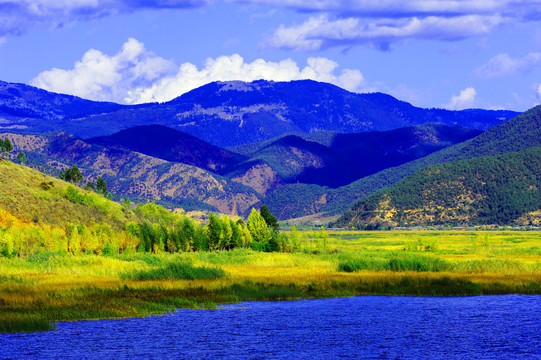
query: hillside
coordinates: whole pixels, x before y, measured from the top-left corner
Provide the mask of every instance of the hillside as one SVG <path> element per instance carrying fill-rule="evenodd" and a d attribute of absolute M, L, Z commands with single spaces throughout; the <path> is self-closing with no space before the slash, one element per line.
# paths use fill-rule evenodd
<path fill-rule="evenodd" d="M 541 209 L 541 147 L 535 147 L 523 151 L 456 161 L 426 167 L 392 186 L 366 197 L 359 202 L 336 222 L 336 226 L 361 228 L 369 224 L 379 224 L 389 226 L 408 225 L 461 224 L 506 224 L 519 223 L 528 225 L 532 223 L 539 224 L 541 218 L 538 214 Z"/>
<path fill-rule="evenodd" d="M 139 126 L 127 129 L 108 136 L 104 136 L 87 139 L 84 141 L 91 144 L 95 144 L 111 148 L 119 148 L 142 153 L 159 159 L 191 165 L 220 174 L 224 173 L 230 168 L 243 159 L 242 157 L 236 154 L 220 148 L 201 140 L 191 135 L 160 125 L 148 125 L 144 126 Z"/>
<path fill-rule="evenodd" d="M 388 130 L 431 122 L 442 123 L 450 126 L 459 125 L 484 130 L 518 114 L 510 111 L 471 110 L 457 111 L 418 108 L 382 93 L 364 94 L 352 93 L 330 84 L 306 80 L 287 82 L 260 81 L 248 83 L 236 81 L 211 83 L 189 92 L 169 102 L 130 106 L 93 102 L 73 97 L 51 93 L 25 85 L 0 83 L 0 128 L 38 133 L 63 130 L 82 138 L 87 138 L 112 134 L 121 130 L 141 125 L 160 124 L 188 133 L 220 147 L 231 146 L 266 140 L 289 133 L 312 133 L 322 131 L 332 131 L 346 133 Z"/>
<path fill-rule="evenodd" d="M 9 222 L 20 221 L 30 224 L 65 226 L 71 224 L 82 224 L 88 226 L 99 224 L 108 225 L 116 229 L 123 229 L 126 222 L 136 220 L 135 216 L 132 211 L 127 211 L 119 204 L 109 200 L 93 192 L 83 190 L 56 178 L 48 176 L 33 169 L 4 160 L 0 160 L 0 227 L 9 227 Z"/>
<path fill-rule="evenodd" d="M 386 169 L 337 189 L 330 189 L 313 185 L 295 184 L 283 186 L 276 192 L 268 194 L 265 201 L 276 216 L 282 219 L 287 218 L 291 214 L 295 217 L 322 212 L 339 213 L 345 211 L 361 198 L 395 183 L 428 165 L 438 164 L 452 161 L 469 159 L 480 156 L 504 154 L 508 152 L 519 151 L 541 145 L 541 106 L 537 106 L 500 125 L 493 127 L 476 137 L 433 153 L 425 157 L 391 168 Z"/>
<path fill-rule="evenodd" d="M 386 168 L 393 167 L 424 156 L 448 146 L 458 143 L 478 135 L 481 131 L 460 127 L 450 127 L 439 124 L 422 125 L 381 132 L 375 132 L 344 134 L 324 132 L 320 133 L 287 135 L 271 140 L 234 147 L 229 149 L 249 158 L 227 175 L 235 180 L 253 188 L 264 194 L 273 190 L 279 185 L 295 183 L 313 184 L 337 188 Z"/>
<path fill-rule="evenodd" d="M 90 144 L 65 132 L 46 135 L 15 134 L 1 133 L 0 138 L 9 138 L 17 151 L 26 151 L 29 165 L 47 173 L 55 175 L 66 166 L 78 165 L 86 181 L 95 182 L 98 176 L 102 176 L 106 181 L 111 192 L 119 196 L 167 203 L 171 205 L 190 209 L 194 208 L 241 214 L 249 210 L 251 206 L 259 201 L 257 193 L 252 189 L 196 167 L 155 158 L 140 153 Z"/>

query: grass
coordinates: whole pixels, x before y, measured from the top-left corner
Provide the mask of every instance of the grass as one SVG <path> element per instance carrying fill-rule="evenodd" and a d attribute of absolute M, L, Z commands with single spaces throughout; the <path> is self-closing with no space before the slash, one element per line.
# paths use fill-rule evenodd
<path fill-rule="evenodd" d="M 465 232 L 391 231 L 387 232 L 328 232 L 325 244 L 319 232 L 300 232 L 300 251 L 293 253 L 261 253 L 245 249 L 217 252 L 196 252 L 172 254 L 129 253 L 111 256 L 83 255 L 77 256 L 52 252 L 38 252 L 26 258 L 0 258 L 0 332 L 49 330 L 58 321 L 146 316 L 182 308 L 215 308 L 217 304 L 232 303 L 247 300 L 282 300 L 375 294 L 382 295 L 448 296 L 519 293 L 524 294 L 541 294 L 541 237 L 539 232 L 492 231 L 488 232 Z"/>
<path fill-rule="evenodd" d="M 129 279 L 141 281 L 150 280 L 213 280 L 225 277 L 226 273 L 223 269 L 208 267 L 195 267 L 191 264 L 180 262 L 172 262 L 165 266 L 149 270 L 137 271 L 121 274 L 121 279 Z"/>

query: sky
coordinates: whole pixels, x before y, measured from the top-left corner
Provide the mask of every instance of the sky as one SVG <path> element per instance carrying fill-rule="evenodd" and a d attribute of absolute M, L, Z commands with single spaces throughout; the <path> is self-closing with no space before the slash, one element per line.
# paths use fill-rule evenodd
<path fill-rule="evenodd" d="M 419 107 L 456 109 L 479 108 L 523 111 L 541 103 L 541 0 L 407 0 L 130 0 L 0 0 L 0 81 L 30 84 L 51 91 L 76 95 L 88 99 L 129 104 L 167 101 L 211 81 L 241 80 L 250 81 L 261 79 L 280 81 L 310 79 L 332 83 L 353 92 L 383 92 Z"/>

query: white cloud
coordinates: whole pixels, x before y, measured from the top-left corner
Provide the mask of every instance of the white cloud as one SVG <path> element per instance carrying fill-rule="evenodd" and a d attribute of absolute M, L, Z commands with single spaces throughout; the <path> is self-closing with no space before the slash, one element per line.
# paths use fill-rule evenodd
<path fill-rule="evenodd" d="M 321 11 L 343 13 L 350 13 L 374 16 L 407 16 L 421 14 L 448 14 L 453 15 L 499 13 L 510 13 L 518 17 L 530 16 L 534 9 L 539 8 L 540 4 L 538 0 L 461 0 L 457 1 L 441 0 L 410 0 L 406 1 L 400 0 L 380 0 L 376 1 L 370 0 L 289 0 L 228 0 L 228 2 L 239 2 L 270 5 L 291 8 L 303 11 Z"/>
<path fill-rule="evenodd" d="M 145 50 L 144 44 L 134 39 L 129 39 L 113 57 L 93 49 L 87 51 L 80 61 L 76 62 L 72 70 L 53 69 L 41 73 L 32 81 L 32 85 L 51 91 L 70 94 L 93 100 L 108 101 L 131 104 L 157 101 L 161 102 L 170 100 L 184 93 L 210 82 L 235 80 L 252 81 L 261 79 L 277 81 L 285 81 L 307 79 L 331 83 L 351 91 L 362 91 L 366 85 L 361 71 L 354 69 L 343 69 L 337 74 L 339 65 L 334 61 L 320 57 L 308 58 L 306 66 L 301 69 L 294 60 L 288 59 L 278 62 L 273 62 L 257 59 L 250 63 L 246 62 L 240 55 L 222 56 L 215 59 L 209 58 L 200 70 L 196 65 L 186 62 L 178 67 L 171 62 Z"/>
<path fill-rule="evenodd" d="M 530 53 L 522 58 L 511 58 L 508 54 L 504 53 L 503 54 L 499 54 L 490 59 L 489 62 L 476 69 L 475 72 L 478 76 L 486 78 L 492 78 L 521 73 L 527 73 L 541 67 L 541 53 Z"/>
<path fill-rule="evenodd" d="M 445 108 L 451 110 L 461 110 L 469 108 L 473 108 L 475 103 L 477 92 L 473 87 L 469 87 L 461 91 L 459 95 L 453 95 L 449 103 L 443 106 Z"/>
<path fill-rule="evenodd" d="M 99 18 L 121 13 L 128 13 L 144 9 L 185 8 L 192 8 L 220 2 L 271 5 L 270 15 L 278 8 L 289 8 L 297 10 L 302 14 L 309 12 L 316 14 L 299 26 L 281 26 L 270 41 L 270 45 L 281 48 L 314 50 L 326 46 L 337 46 L 370 42 L 382 42 L 379 46 L 405 38 L 417 38 L 443 40 L 454 40 L 489 32 L 495 27 L 504 23 L 515 24 L 521 22 L 541 20 L 541 2 L 537 0 L 460 0 L 456 1 L 442 0 L 377 0 L 259 0 L 140 0 L 136 1 L 122 0 L 0 0 L 0 36 L 22 34 L 32 27 L 56 27 L 68 23 Z M 351 36 L 347 33 L 350 29 L 355 34 Z"/>
<path fill-rule="evenodd" d="M 134 87 L 152 86 L 153 82 L 174 71 L 175 67 L 173 63 L 145 50 L 144 45 L 135 39 L 131 38 L 124 43 L 120 51 L 115 56 L 108 56 L 97 50 L 91 49 L 84 54 L 81 60 L 76 62 L 72 70 L 54 69 L 40 73 L 31 83 L 35 86 L 51 91 L 76 95 L 88 99 L 103 101 L 130 102 L 129 93 Z"/>
<path fill-rule="evenodd" d="M 34 27 L 57 27 L 67 23 L 82 21 L 99 18 L 121 13 L 127 13 L 147 8 L 188 8 L 206 5 L 209 0 L 147 0 L 141 1 L 119 0 L 19 0 L 13 1 L 0 0 L 0 35 L 19 35 Z"/>
<path fill-rule="evenodd" d="M 331 19 L 328 15 L 324 14 L 316 17 L 311 17 L 301 25 L 288 27 L 280 26 L 265 44 L 270 47 L 304 51 L 314 51 L 329 47 L 360 43 L 371 43 L 383 48 L 388 48 L 388 44 L 402 39 L 411 38 L 441 40 L 457 40 L 489 32 L 499 25 L 504 23 L 506 19 L 499 15 L 468 15 L 449 17 L 430 16 L 422 18 L 418 17 L 398 18 L 359 18 L 355 17 Z"/>

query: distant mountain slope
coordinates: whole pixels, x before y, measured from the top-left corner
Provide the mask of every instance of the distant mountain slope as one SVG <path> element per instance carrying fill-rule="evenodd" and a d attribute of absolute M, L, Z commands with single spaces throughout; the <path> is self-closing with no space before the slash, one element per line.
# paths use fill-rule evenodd
<path fill-rule="evenodd" d="M 534 147 L 523 151 L 456 161 L 426 167 L 401 181 L 385 189 L 364 198 L 338 220 L 335 226 L 346 227 L 361 227 L 367 224 L 400 225 L 467 224 L 508 224 L 528 218 L 536 211 L 541 210 L 541 147 Z"/>
<path fill-rule="evenodd" d="M 160 125 L 146 125 L 126 129 L 112 135 L 86 139 L 85 142 L 113 148 L 121 148 L 142 153 L 151 156 L 169 161 L 182 163 L 199 167 L 220 174 L 224 172 L 242 160 L 242 156 L 220 148 L 199 139 L 191 135 Z"/>
<path fill-rule="evenodd" d="M 450 127 L 439 124 L 427 124 L 387 131 L 349 134 L 327 133 L 288 135 L 279 138 L 258 143 L 239 146 L 230 149 L 248 157 L 248 160 L 240 164 L 229 176 L 235 180 L 259 190 L 264 188 L 264 194 L 278 184 L 298 183 L 313 184 L 332 187 L 339 187 L 386 168 L 396 166 L 473 137 L 481 132 L 462 127 Z M 266 175 L 256 176 L 259 172 Z"/>
<path fill-rule="evenodd" d="M 79 119 L 106 113 L 116 112 L 129 107 L 113 103 L 85 100 L 74 96 L 54 93 L 23 84 L 0 82 L 0 129 L 52 131 L 61 129 L 63 125 L 71 120 L 70 128 L 77 125 Z"/>
<path fill-rule="evenodd" d="M 337 189 L 329 189 L 312 185 L 308 186 L 303 184 L 287 185 L 268 195 L 265 200 L 271 211 L 276 212 L 276 216 L 283 219 L 290 215 L 299 216 L 320 212 L 330 212 L 334 213 L 346 211 L 355 202 L 363 197 L 393 184 L 421 169 L 425 166 L 458 160 L 468 159 L 480 156 L 504 154 L 508 152 L 519 151 L 532 147 L 541 146 L 541 106 L 538 106 L 500 125 L 493 127 L 476 137 L 433 153 L 425 157 L 391 168 L 386 169 Z"/>
<path fill-rule="evenodd" d="M 186 132 L 220 147 L 237 145 L 265 140 L 289 133 L 312 133 L 320 131 L 331 131 L 347 133 L 394 129 L 431 122 L 436 122 L 452 126 L 457 125 L 484 130 L 516 115 L 516 112 L 479 110 L 452 111 L 436 109 L 421 109 L 384 94 L 355 94 L 329 84 L 306 80 L 287 82 L 272 82 L 260 80 L 249 83 L 236 81 L 211 83 L 187 93 L 169 102 L 129 106 L 92 102 L 73 97 L 46 92 L 27 85 L 0 83 L 0 128 L 33 132 L 64 130 L 83 138 L 107 135 L 132 127 L 141 125 L 160 124 Z"/>
<path fill-rule="evenodd" d="M 170 162 L 127 150 L 110 148 L 89 144 L 65 132 L 46 135 L 14 134 L 0 134 L 1 138 L 9 138 L 17 151 L 26 151 L 30 164 L 45 172 L 56 173 L 67 165 L 77 164 L 86 180 L 91 180 L 95 182 L 98 176 L 102 176 L 106 181 L 111 192 L 123 196 L 130 196 L 149 200 L 164 201 L 182 207 L 194 207 L 215 210 L 225 213 L 236 213 L 241 214 L 249 210 L 251 206 L 259 201 L 258 195 L 254 190 L 194 166 Z"/>
<path fill-rule="evenodd" d="M 263 194 L 281 184 L 299 182 L 323 185 L 335 187 L 346 184 L 358 178 L 356 174 L 361 170 L 355 161 L 350 160 L 332 149 L 318 143 L 307 141 L 295 135 L 287 135 L 271 142 L 267 145 L 249 155 L 249 160 L 239 164 L 235 170 L 228 174 L 232 179 L 259 190 L 261 189 Z"/>

